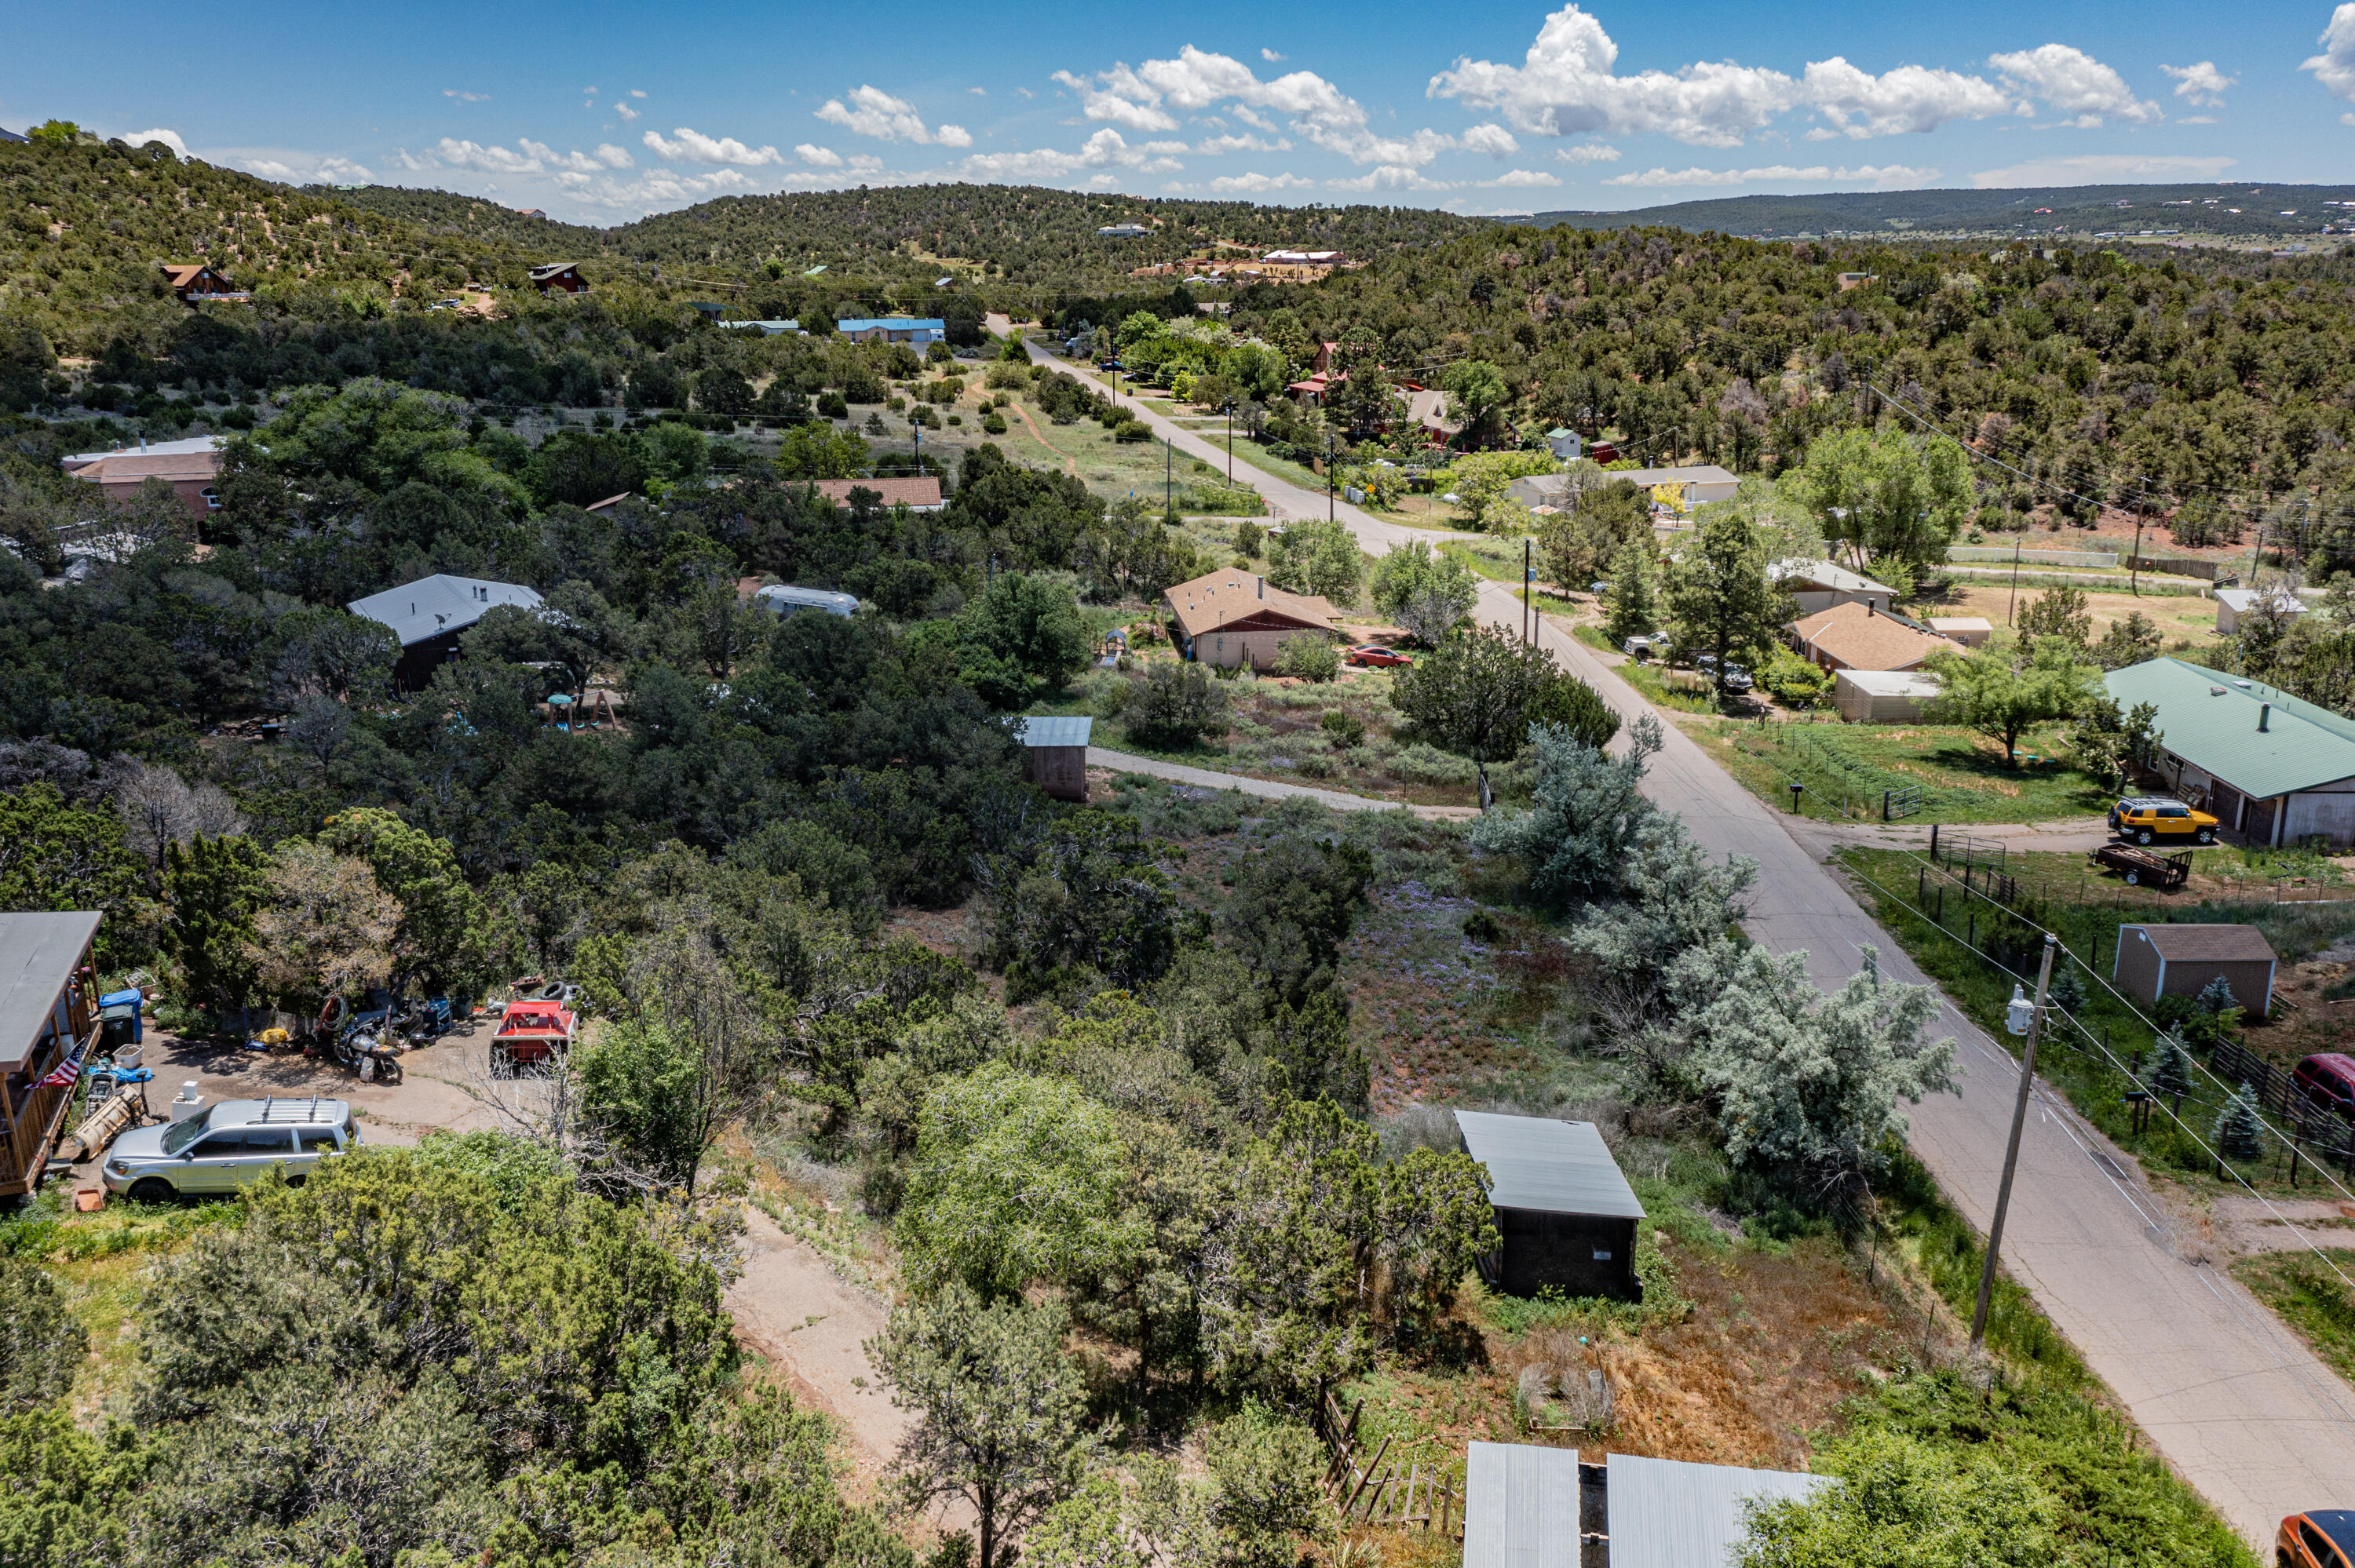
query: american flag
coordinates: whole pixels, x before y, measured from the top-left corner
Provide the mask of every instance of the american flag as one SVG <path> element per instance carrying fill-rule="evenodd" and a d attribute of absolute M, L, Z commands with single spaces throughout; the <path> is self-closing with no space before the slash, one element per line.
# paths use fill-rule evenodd
<path fill-rule="evenodd" d="M 77 1081 L 81 1070 L 81 1052 L 78 1049 L 41 1081 L 39 1086 L 51 1087 L 69 1087 Z"/>

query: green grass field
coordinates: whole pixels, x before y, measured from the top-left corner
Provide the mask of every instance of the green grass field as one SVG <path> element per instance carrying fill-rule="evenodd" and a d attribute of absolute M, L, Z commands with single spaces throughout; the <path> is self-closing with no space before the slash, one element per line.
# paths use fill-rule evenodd
<path fill-rule="evenodd" d="M 2149 1168 L 2199 1187 L 2219 1185 L 2206 1149 L 2226 1094 L 2202 1072 L 2178 1108 L 2182 1126 L 2161 1113 L 2137 1133 L 2123 1097 L 2130 1084 L 2117 1065 L 2147 1059 L 2154 1040 L 2149 1027 L 2093 979 L 2109 972 L 2120 924 L 2166 916 L 2181 922 L 2256 925 L 2287 964 L 2355 929 L 2355 903 L 2286 905 L 2210 897 L 2137 887 L 2094 873 L 2082 854 L 2015 853 L 2004 860 L 2037 919 L 2058 935 L 2064 951 L 2055 968 L 2077 972 L 2086 997 L 2071 1022 L 2048 1032 L 2038 1072 L 2063 1091 L 2083 1116 Z M 2002 1017 L 2015 984 L 2033 985 L 2040 937 L 1913 853 L 1850 847 L 1837 859 L 1875 917 L 1955 1003 L 1993 1037 L 2017 1048 Z M 2263 1159 L 2233 1168 L 2254 1186 L 2288 1192 L 2287 1173 L 2275 1139 Z M 2248 1046 L 2263 1054 L 2277 1054 L 2267 1036 L 2281 1026 L 2255 1024 L 2241 1032 Z M 2237 858 L 2241 852 L 2225 849 L 2211 855 Z"/>
<path fill-rule="evenodd" d="M 1884 793 L 1919 789 L 1923 805 L 1913 820 L 1924 822 L 2035 822 L 2100 815 L 2114 799 L 2102 784 L 2067 762 L 2060 726 L 2043 726 L 2021 738 L 2019 766 L 2007 766 L 1999 745 L 1964 728 L 1930 726 L 1864 726 L 1835 722 L 1747 724 L 1733 722 L 1714 726 L 1705 740 L 1712 755 L 1763 800 L 1785 810 L 1794 779 L 1807 786 L 1807 814 L 1832 814 L 1836 802 L 1877 817 Z"/>
<path fill-rule="evenodd" d="M 2322 1257 L 2307 1251 L 2268 1253 L 2243 1259 L 2232 1266 L 2232 1274 L 2285 1321 L 2304 1337 L 2319 1359 L 2350 1382 L 2355 1382 L 2355 1291 L 2350 1291 L 2341 1277 L 2355 1277 L 2355 1249 L 2326 1249 Z"/>

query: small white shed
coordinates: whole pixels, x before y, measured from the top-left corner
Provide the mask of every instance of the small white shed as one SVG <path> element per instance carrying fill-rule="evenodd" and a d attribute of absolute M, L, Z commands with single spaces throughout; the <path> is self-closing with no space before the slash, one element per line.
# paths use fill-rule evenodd
<path fill-rule="evenodd" d="M 1943 689 L 1937 675 L 1923 671 L 1874 671 L 1844 669 L 1836 673 L 1833 705 L 1847 723 L 1902 723 L 1919 721 L 1925 705 Z"/>
<path fill-rule="evenodd" d="M 2216 629 L 2220 635 L 2236 634 L 2242 619 L 2263 602 L 2269 602 L 2282 616 L 2294 617 L 2305 613 L 2309 607 L 2296 594 L 2280 588 L 2228 588 L 2215 590 L 2214 596 L 2217 605 Z"/>

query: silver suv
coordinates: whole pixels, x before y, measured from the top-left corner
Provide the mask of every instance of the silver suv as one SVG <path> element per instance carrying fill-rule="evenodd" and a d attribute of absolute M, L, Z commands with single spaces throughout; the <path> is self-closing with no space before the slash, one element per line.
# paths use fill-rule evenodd
<path fill-rule="evenodd" d="M 223 1100 L 184 1120 L 126 1131 L 114 1143 L 101 1169 L 106 1189 L 140 1202 L 161 1202 L 182 1196 L 230 1193 L 277 1166 L 297 1181 L 321 1160 L 357 1146 L 359 1132 L 347 1103 L 338 1099 L 275 1098 Z"/>

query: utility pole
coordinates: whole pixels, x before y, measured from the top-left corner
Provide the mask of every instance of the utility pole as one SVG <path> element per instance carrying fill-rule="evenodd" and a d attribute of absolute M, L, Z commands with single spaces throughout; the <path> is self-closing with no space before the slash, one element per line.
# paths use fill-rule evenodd
<path fill-rule="evenodd" d="M 1327 480 L 1328 503 L 1328 523 L 1335 522 L 1335 447 L 1334 439 L 1328 432 L 1327 440 L 1327 451 L 1326 462 L 1326 476 Z"/>
<path fill-rule="evenodd" d="M 2015 997 L 2008 1009 L 2013 1032 L 2026 1034 L 2014 1113 L 1971 1327 L 1970 1348 L 1975 1352 L 1982 1349 L 2002 1235 L 2012 1190 L 2020 1139 L 2034 1079 L 2035 1059 L 2058 938 L 2048 931 L 2043 947 L 2034 1003 L 2028 1005 L 2015 986 Z"/>
<path fill-rule="evenodd" d="M 1172 438 L 1165 437 L 1165 517 L 1174 510 L 1174 447 Z"/>
<path fill-rule="evenodd" d="M 1227 454 L 1229 458 L 1227 479 L 1231 489 L 1233 482 L 1233 473 L 1232 419 L 1234 409 L 1234 400 L 1231 398 L 1226 401 L 1224 411 L 1227 418 Z"/>
<path fill-rule="evenodd" d="M 1523 610 L 1523 641 L 1534 641 L 1530 600 L 1531 586 L 1533 578 L 1532 551 L 1533 542 L 1525 537 Z"/>
<path fill-rule="evenodd" d="M 2016 537 L 2014 568 L 2007 609 L 2007 626 L 2012 625 L 2017 595 L 2018 579 L 2020 563 L 2021 537 Z M 2024 535 L 2025 522 L 2023 518 L 2022 527 Z"/>
<path fill-rule="evenodd" d="M 2130 573 L 2130 592 L 2136 597 L 2139 596 L 2138 579 L 2140 551 L 2140 542 L 2146 524 L 2147 514 L 2147 479 L 2137 489 L 2137 525 L 2132 554 L 2129 560 Z"/>

